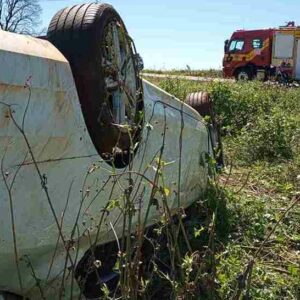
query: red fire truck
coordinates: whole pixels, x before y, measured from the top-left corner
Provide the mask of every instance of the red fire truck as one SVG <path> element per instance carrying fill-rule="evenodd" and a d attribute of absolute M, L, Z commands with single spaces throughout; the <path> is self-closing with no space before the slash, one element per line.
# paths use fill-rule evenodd
<path fill-rule="evenodd" d="M 235 77 L 237 80 L 266 79 L 273 77 L 279 80 L 287 81 L 292 79 L 296 79 L 300 80 L 300 27 L 296 27 L 294 22 L 288 22 L 286 26 L 279 27 L 278 29 L 244 30 L 238 30 L 233 33 L 230 39 L 225 41 L 225 54 L 223 60 L 223 74 L 225 78 Z"/>

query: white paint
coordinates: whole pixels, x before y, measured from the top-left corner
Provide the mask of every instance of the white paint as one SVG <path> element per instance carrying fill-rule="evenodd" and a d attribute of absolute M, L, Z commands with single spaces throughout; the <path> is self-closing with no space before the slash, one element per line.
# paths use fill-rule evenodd
<path fill-rule="evenodd" d="M 114 171 L 98 154 L 91 140 L 86 128 L 69 64 L 56 49 L 48 42 L 0 31 L 0 158 L 2 162 L 4 177 L 0 175 L 0 290 L 6 290 L 21 295 L 15 263 L 11 224 L 9 194 L 5 186 L 5 179 L 9 185 L 16 175 L 15 184 L 11 190 L 18 252 L 19 257 L 29 256 L 36 275 L 49 288 L 44 291 L 50 300 L 58 297 L 57 290 L 60 286 L 60 280 L 65 260 L 65 251 L 60 241 L 49 280 L 57 279 L 50 284 L 45 282 L 58 237 L 58 231 L 46 196 L 24 139 L 9 116 L 8 104 L 10 105 L 16 122 L 21 126 L 29 96 L 29 88 L 23 88 L 26 81 L 31 85 L 31 95 L 24 124 L 24 129 L 40 171 L 47 177 L 46 185 L 59 222 L 64 211 L 62 230 L 66 240 L 69 240 L 79 211 L 78 227 L 79 239 L 76 230 L 75 242 L 79 243 L 79 259 L 89 247 L 89 242 L 84 233 L 88 227 L 93 241 L 96 237 L 96 225 L 103 209 L 111 199 L 118 199 L 123 195 L 122 186 L 128 186 L 128 175 L 120 175 L 127 169 L 115 171 L 121 176 L 119 185 L 115 186 L 110 199 L 110 194 L 114 182 L 110 181 L 101 192 L 104 183 Z M 200 163 L 206 152 L 212 153 L 211 147 L 208 143 L 207 130 L 203 124 L 202 119 L 196 111 L 144 80 L 145 122 L 153 126 L 152 130 L 144 128 L 142 141 L 133 162 L 133 170 L 144 173 L 152 181 L 156 172 L 148 167 L 162 145 L 165 117 L 167 129 L 164 152 L 162 158 L 166 162 L 175 162 L 164 168 L 165 185 L 171 190 L 168 200 L 172 209 L 178 208 L 178 198 L 174 192 L 178 192 L 179 144 L 182 115 L 184 121 L 180 196 L 180 206 L 186 207 L 199 198 L 207 183 L 207 166 Z M 119 210 L 115 209 L 105 219 L 99 234 L 98 245 L 115 239 L 109 223 L 113 223 L 118 236 L 122 233 L 123 225 Z M 41 299 L 28 266 L 21 260 L 20 269 L 25 293 L 32 299 Z M 137 194 L 143 192 L 141 217 L 144 218 L 152 186 L 137 175 L 132 175 L 135 184 L 142 182 Z M 148 226 L 160 217 L 160 212 L 151 206 Z M 1 42 L 9 39 L 14 42 L 5 45 Z M 139 217 L 135 214 L 133 222 L 137 223 Z M 66 285 L 66 299 L 70 292 Z M 70 254 L 75 261 L 75 250 Z M 83 206 L 79 209 L 83 198 Z"/>
<path fill-rule="evenodd" d="M 293 34 L 284 34 L 276 31 L 274 39 L 275 44 L 274 51 L 274 58 L 282 59 L 286 59 L 294 57 L 293 56 L 294 42 L 294 38 Z"/>

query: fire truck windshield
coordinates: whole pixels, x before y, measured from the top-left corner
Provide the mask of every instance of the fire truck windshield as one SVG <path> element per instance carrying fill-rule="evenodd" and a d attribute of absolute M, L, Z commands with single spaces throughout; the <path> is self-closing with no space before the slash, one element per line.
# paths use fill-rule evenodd
<path fill-rule="evenodd" d="M 244 40 L 240 40 L 241 39 L 237 40 L 233 40 L 230 42 L 229 51 L 230 52 L 234 52 L 243 50 L 244 46 Z"/>

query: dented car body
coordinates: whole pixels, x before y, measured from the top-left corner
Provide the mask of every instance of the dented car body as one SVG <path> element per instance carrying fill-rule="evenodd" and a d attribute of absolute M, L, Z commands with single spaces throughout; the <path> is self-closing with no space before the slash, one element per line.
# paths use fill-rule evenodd
<path fill-rule="evenodd" d="M 158 221 L 161 215 L 162 200 L 157 195 L 158 205 L 150 205 L 154 186 L 160 182 L 156 179 L 159 162 L 165 162 L 163 170 L 165 195 L 172 214 L 186 207 L 199 198 L 207 186 L 209 167 L 206 157 L 213 154 L 207 127 L 201 116 L 192 108 L 144 80 L 143 85 L 144 117 L 139 144 L 129 164 L 121 168 L 116 168 L 99 154 L 90 136 L 82 111 L 69 61 L 49 41 L 0 31 L 0 155 L 1 165 L 0 188 L 0 291 L 26 296 L 30 299 L 41 299 L 41 292 L 45 298 L 55 299 L 63 277 L 65 293 L 67 300 L 78 288 L 71 271 L 92 244 L 105 244 L 121 236 L 124 229 L 124 217 L 122 211 L 124 196 L 130 185 L 130 198 L 135 208 L 132 228 L 126 230 L 134 232 L 143 219 L 143 225 L 148 226 Z M 107 209 L 112 201 L 119 203 L 115 209 Z"/>

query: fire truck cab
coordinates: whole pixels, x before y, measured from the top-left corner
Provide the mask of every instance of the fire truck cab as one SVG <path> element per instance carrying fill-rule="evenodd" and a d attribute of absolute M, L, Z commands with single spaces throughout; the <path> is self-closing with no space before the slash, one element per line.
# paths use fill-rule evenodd
<path fill-rule="evenodd" d="M 250 80 L 255 78 L 262 79 L 267 79 L 274 76 L 278 79 L 300 79 L 300 27 L 296 27 L 294 22 L 290 22 L 285 26 L 280 27 L 277 29 L 246 30 L 239 30 L 234 32 L 229 40 L 225 41 L 223 64 L 223 74 L 225 78 L 235 77 L 238 80 Z"/>

